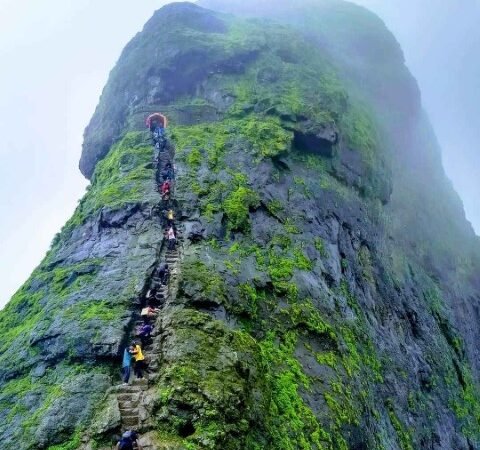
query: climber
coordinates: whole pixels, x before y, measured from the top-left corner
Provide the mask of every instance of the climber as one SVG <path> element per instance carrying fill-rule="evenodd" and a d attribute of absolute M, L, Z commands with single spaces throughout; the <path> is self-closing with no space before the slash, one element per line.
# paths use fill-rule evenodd
<path fill-rule="evenodd" d="M 156 289 L 149 289 L 147 292 L 145 297 L 147 302 L 154 299 L 156 295 L 157 292 Z"/>
<path fill-rule="evenodd" d="M 165 167 L 161 172 L 161 177 L 163 181 L 167 180 L 168 179 L 173 179 L 173 170 L 171 169 L 171 165 L 172 164 L 168 163 L 167 164 Z M 170 168 L 169 166 L 170 164 Z"/>
<path fill-rule="evenodd" d="M 162 192 L 169 192 L 171 189 L 171 181 L 169 178 L 162 183 Z"/>
<path fill-rule="evenodd" d="M 165 171 L 167 176 L 166 178 L 173 180 L 175 179 L 175 173 L 171 163 L 169 162 L 166 163 L 164 170 Z"/>
<path fill-rule="evenodd" d="M 140 345 L 136 342 L 132 342 L 131 348 L 132 347 L 130 352 L 133 357 L 135 361 L 134 368 L 134 372 L 137 378 L 142 379 L 143 377 L 143 369 L 144 371 L 146 367 L 145 364 L 145 358 L 142 352 L 142 349 Z"/>
<path fill-rule="evenodd" d="M 157 269 L 156 270 L 156 276 L 159 278 L 162 285 L 167 285 L 170 274 L 169 267 L 167 263 L 161 263 Z"/>
<path fill-rule="evenodd" d="M 163 115 L 159 113 L 154 113 L 147 117 L 146 121 L 146 125 L 154 135 L 154 138 L 157 134 L 157 137 L 163 136 L 164 130 L 168 124 L 167 118 Z"/>
<path fill-rule="evenodd" d="M 144 320 L 151 318 L 156 317 L 156 316 L 160 310 L 160 309 L 153 307 L 150 305 L 148 305 L 148 306 L 142 309 L 141 312 L 141 317 L 145 319 Z"/>
<path fill-rule="evenodd" d="M 157 288 L 152 288 L 154 289 L 149 290 L 146 296 L 146 305 L 150 307 L 154 308 L 160 305 L 164 302 L 164 294 L 157 290 Z"/>
<path fill-rule="evenodd" d="M 170 227 L 167 232 L 168 244 L 168 249 L 171 250 L 175 250 L 176 240 L 175 232 L 174 231 L 173 227 Z"/>
<path fill-rule="evenodd" d="M 153 330 L 153 326 L 147 323 L 145 323 L 139 327 L 138 332 L 138 337 L 140 338 L 142 346 L 145 347 L 151 340 L 151 334 Z"/>
<path fill-rule="evenodd" d="M 140 443 L 138 435 L 135 431 L 129 430 L 124 432 L 122 436 L 118 442 L 116 446 L 116 450 L 134 450 L 134 448 L 140 450 L 144 450 Z"/>
<path fill-rule="evenodd" d="M 169 281 L 170 275 L 170 270 L 168 264 L 165 264 L 165 270 L 163 274 L 162 281 L 163 285 L 167 285 Z"/>
<path fill-rule="evenodd" d="M 167 222 L 167 226 L 170 227 L 174 227 L 174 213 L 172 209 L 169 209 L 166 214 Z"/>
<path fill-rule="evenodd" d="M 162 200 L 168 200 L 170 196 L 171 184 L 170 180 L 167 180 L 161 185 L 160 190 L 162 196 Z"/>
<path fill-rule="evenodd" d="M 155 148 L 158 152 L 157 154 L 159 157 L 159 153 L 166 149 L 166 142 L 162 134 L 155 142 Z"/>
<path fill-rule="evenodd" d="M 131 362 L 132 358 L 131 351 L 134 349 L 131 347 L 127 347 L 129 348 L 125 348 L 123 356 L 122 369 L 122 379 L 125 385 L 127 385 L 130 378 L 131 368 Z"/>

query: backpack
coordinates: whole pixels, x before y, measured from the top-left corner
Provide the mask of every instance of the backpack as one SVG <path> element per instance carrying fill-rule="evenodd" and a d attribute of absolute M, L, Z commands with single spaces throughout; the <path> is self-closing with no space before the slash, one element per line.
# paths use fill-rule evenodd
<path fill-rule="evenodd" d="M 133 445 L 132 438 L 128 437 L 122 437 L 119 443 L 119 450 L 133 450 Z"/>

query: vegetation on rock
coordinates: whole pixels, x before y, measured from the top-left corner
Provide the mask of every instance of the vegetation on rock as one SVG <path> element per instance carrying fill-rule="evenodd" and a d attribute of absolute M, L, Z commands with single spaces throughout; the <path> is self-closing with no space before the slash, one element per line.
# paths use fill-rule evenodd
<path fill-rule="evenodd" d="M 1 348 L 0 357 L 0 437 L 13 434 L 16 442 L 6 448 L 76 450 L 80 436 L 103 410 L 107 389 L 118 381 L 114 368 L 131 329 L 134 304 L 143 295 L 156 260 L 161 226 L 149 213 L 156 199 L 148 133 L 139 131 L 146 113 L 161 109 L 172 121 L 167 135 L 176 149 L 176 189 L 185 237 L 177 295 L 162 308 L 162 359 L 148 411 L 159 445 L 190 449 L 353 449 L 476 448 L 480 443 L 479 364 L 474 350 L 480 334 L 475 319 L 478 298 L 480 247 L 466 226 L 441 171 L 410 75 L 406 71 L 398 46 L 377 19 L 353 5 L 332 0 L 301 10 L 285 0 L 278 8 L 277 22 L 224 15 L 189 4 L 169 5 L 158 12 L 126 48 L 113 72 L 86 135 L 81 169 L 92 178 L 91 187 L 39 266 L 0 315 Z M 116 425 L 90 438 L 101 449 Z M 448 200 L 443 208 L 431 200 L 442 193 Z M 305 30 L 298 30 L 298 18 L 308 13 Z"/>

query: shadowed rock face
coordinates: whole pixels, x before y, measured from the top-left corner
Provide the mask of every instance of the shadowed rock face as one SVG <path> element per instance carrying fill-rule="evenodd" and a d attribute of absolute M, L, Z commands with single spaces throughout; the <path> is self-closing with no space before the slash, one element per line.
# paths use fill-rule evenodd
<path fill-rule="evenodd" d="M 202 9 L 190 3 L 178 3 L 162 8 L 161 12 L 157 12 L 145 26 L 143 32 L 135 37 L 125 48 L 116 67 L 112 71 L 109 82 L 102 93 L 102 100 L 85 132 L 82 156 L 80 162 L 80 169 L 87 178 L 91 178 L 96 162 L 107 154 L 113 142 L 117 140 L 127 125 L 127 119 L 133 110 L 147 108 L 153 104 L 166 104 L 184 95 L 193 94 L 196 84 L 212 70 L 218 69 L 215 54 L 208 54 L 202 46 L 185 46 L 174 38 L 178 29 L 190 30 L 201 33 L 212 34 L 225 33 L 225 24 L 214 15 L 205 13 Z M 227 59 L 220 61 L 224 69 L 233 71 L 243 64 L 239 58 L 232 62 Z"/>
<path fill-rule="evenodd" d="M 33 276 L 0 314 L 0 332 L 4 341 L 0 358 L 0 439 L 7 450 L 41 448 L 60 443 L 63 449 L 81 448 L 79 435 L 85 431 L 86 444 L 104 449 L 119 425 L 118 405 L 113 404 L 108 388 L 118 383 L 118 358 L 130 334 L 134 309 L 145 292 L 157 259 L 161 228 L 151 211 L 156 202 L 149 136 L 144 130 L 145 115 L 156 110 L 166 113 L 170 120 L 169 141 L 175 146 L 177 218 L 184 232 L 177 292 L 162 308 L 157 380 L 152 380 L 141 418 L 150 442 L 160 448 L 237 449 L 479 449 L 479 427 L 480 253 L 478 241 L 465 220 L 461 205 L 444 176 L 435 139 L 422 112 L 416 84 L 404 66 L 400 48 L 381 22 L 363 9 L 341 1 L 307 2 L 303 5 L 285 0 L 275 5 L 276 22 L 225 15 L 182 2 L 161 8 L 125 49 L 108 82 L 91 123 L 86 129 L 81 168 L 93 185 Z M 228 2 L 231 12 L 254 15 L 267 10 L 264 2 Z"/>

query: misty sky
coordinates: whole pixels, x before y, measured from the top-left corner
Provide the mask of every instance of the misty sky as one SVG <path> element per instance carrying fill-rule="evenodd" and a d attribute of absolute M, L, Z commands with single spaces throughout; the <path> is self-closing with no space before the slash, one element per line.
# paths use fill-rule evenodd
<path fill-rule="evenodd" d="M 479 176 L 480 160 L 480 27 L 480 1 L 474 0 L 353 0 L 374 11 L 382 18 L 401 44 L 407 59 L 407 64 L 420 84 L 424 105 L 429 115 L 442 148 L 444 165 L 448 175 L 453 182 L 455 188 L 462 198 L 468 218 L 472 223 L 478 235 L 480 232 L 480 180 Z"/>
<path fill-rule="evenodd" d="M 0 0 L 0 56 L 2 63 L 0 74 L 0 225 L 1 244 L 0 259 L 0 308 L 26 279 L 44 255 L 54 235 L 71 215 L 87 184 L 77 169 L 80 155 L 83 131 L 93 112 L 108 75 L 125 44 L 143 25 L 155 9 L 169 2 L 160 0 L 77 0 L 73 2 L 62 0 Z M 477 148 L 480 137 L 480 59 L 478 55 L 480 32 L 475 28 L 480 19 L 479 9 L 472 0 L 357 0 L 377 11 L 395 33 L 405 50 L 408 64 L 420 82 L 426 106 L 444 150 L 444 158 L 448 172 L 465 202 L 469 217 L 480 231 L 479 182 L 476 176 L 480 161 L 480 153 Z"/>

